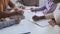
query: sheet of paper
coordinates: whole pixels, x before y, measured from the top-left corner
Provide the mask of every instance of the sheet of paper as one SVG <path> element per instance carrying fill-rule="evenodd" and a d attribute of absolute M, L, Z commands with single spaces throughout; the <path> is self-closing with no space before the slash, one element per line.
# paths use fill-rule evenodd
<path fill-rule="evenodd" d="M 37 11 L 36 14 L 38 16 L 43 16 L 44 14 L 43 15 L 42 11 Z"/>
<path fill-rule="evenodd" d="M 44 14 L 42 12 L 39 11 L 35 13 L 34 11 L 32 16 L 29 17 L 31 18 L 27 19 L 31 22 L 37 23 L 38 24 L 42 26 L 44 26 L 48 25 L 48 21 L 44 20 L 36 21 L 38 22 L 33 21 L 32 17 L 35 15 L 39 16 L 43 16 Z"/>
<path fill-rule="evenodd" d="M 47 26 L 48 25 L 48 21 L 46 20 L 34 21 L 32 20 L 34 19 L 30 19 L 29 21 L 37 24 L 43 26 Z"/>

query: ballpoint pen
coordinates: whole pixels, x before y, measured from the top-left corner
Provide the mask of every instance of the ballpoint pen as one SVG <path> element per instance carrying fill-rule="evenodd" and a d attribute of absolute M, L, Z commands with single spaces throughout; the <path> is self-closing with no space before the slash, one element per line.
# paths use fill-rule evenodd
<path fill-rule="evenodd" d="M 27 32 L 25 33 L 21 33 L 24 34 L 31 34 L 31 32 Z"/>

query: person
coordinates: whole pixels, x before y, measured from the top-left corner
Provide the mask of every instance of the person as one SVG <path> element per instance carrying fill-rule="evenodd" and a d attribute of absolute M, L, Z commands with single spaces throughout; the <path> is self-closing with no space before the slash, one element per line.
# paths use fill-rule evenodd
<path fill-rule="evenodd" d="M 32 7 L 31 10 L 32 12 L 37 11 L 42 11 L 44 15 L 45 16 L 36 16 L 36 15 L 31 18 L 35 21 L 37 21 L 43 19 L 51 19 L 53 20 L 48 23 L 52 26 L 53 26 L 57 24 L 54 20 L 55 20 L 54 15 L 53 17 L 53 13 L 57 6 L 57 2 L 58 4 L 60 1 L 59 0 L 55 1 L 57 0 L 48 0 L 48 1 L 45 6 L 44 6 L 41 8 L 33 9 Z"/>
<path fill-rule="evenodd" d="M 54 12 L 53 12 L 53 14 L 50 15 L 54 16 L 54 19 L 51 20 L 51 21 L 49 21 L 49 23 L 50 25 L 54 26 L 54 25 L 57 25 L 60 26 L 60 15 L 59 15 L 60 14 L 60 0 L 55 1 L 57 3 L 57 6 Z M 52 23 L 52 24 L 51 24 Z M 54 23 L 54 24 L 53 24 Z M 52 24 L 53 24 L 53 25 Z"/>
<path fill-rule="evenodd" d="M 24 13 L 24 11 L 23 10 L 19 10 L 15 5 L 15 4 L 12 3 L 11 0 L 0 0 L 0 28 L 2 28 L 10 25 L 16 24 L 20 24 L 19 23 L 22 19 L 21 18 L 11 19 L 10 21 L 6 21 L 5 17 L 6 18 L 12 16 L 19 14 L 19 15 L 23 15 Z M 9 12 L 6 10 L 8 5 L 14 10 L 13 12 Z M 6 25 L 6 26 L 5 26 L 5 25 Z"/>
<path fill-rule="evenodd" d="M 40 8 L 36 8 L 34 9 L 34 8 L 31 8 L 31 10 L 33 12 L 35 11 L 36 12 L 36 11 L 42 11 L 44 15 L 44 16 L 33 16 L 33 20 L 35 20 L 36 21 L 36 19 L 34 19 L 36 17 L 37 18 L 37 20 L 40 20 L 40 19 L 45 19 L 45 16 L 48 15 L 53 12 L 57 5 L 57 4 L 54 3 L 53 0 L 49 0 L 46 2 L 46 5 Z M 46 18 L 50 18 L 50 16 Z M 39 19 L 39 18 L 41 18 Z M 37 17 L 38 17 L 38 18 Z"/>

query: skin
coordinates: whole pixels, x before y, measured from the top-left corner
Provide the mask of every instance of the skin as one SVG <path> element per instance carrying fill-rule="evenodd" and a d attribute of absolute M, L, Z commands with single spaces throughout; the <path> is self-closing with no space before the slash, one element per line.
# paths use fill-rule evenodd
<path fill-rule="evenodd" d="M 42 20 L 40 19 L 46 19 L 46 17 L 42 16 L 34 16 L 31 18 L 35 21 Z M 53 20 L 48 22 L 52 27 L 58 24 Z M 60 0 L 55 1 L 57 0 L 50 0 L 53 1 L 55 3 L 59 3 L 60 1 Z M 32 13 L 33 12 L 36 10 L 33 8 L 30 9 Z M 43 17 L 44 18 L 42 18 L 42 17 Z"/>
<path fill-rule="evenodd" d="M 19 10 L 15 5 L 16 4 L 13 4 L 10 0 L 9 2 L 11 3 L 9 3 L 6 1 L 4 1 L 8 3 L 4 3 L 10 6 L 14 11 L 12 12 L 8 12 L 5 10 L 4 12 L 4 5 L 3 0 L 0 0 L 0 21 L 4 21 L 6 17 L 12 16 L 17 14 L 22 15 L 24 14 L 24 11 L 23 10 Z M 17 18 L 16 21 L 16 23 L 20 22 L 22 19 Z M 5 8 L 7 8 L 6 6 Z"/>

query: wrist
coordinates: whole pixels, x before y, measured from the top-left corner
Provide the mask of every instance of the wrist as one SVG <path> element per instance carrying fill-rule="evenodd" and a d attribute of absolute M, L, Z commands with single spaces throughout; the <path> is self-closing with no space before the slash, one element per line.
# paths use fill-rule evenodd
<path fill-rule="evenodd" d="M 46 19 L 45 16 L 40 16 L 39 19 Z"/>
<path fill-rule="evenodd" d="M 18 11 L 17 7 L 15 10 L 16 11 Z"/>

